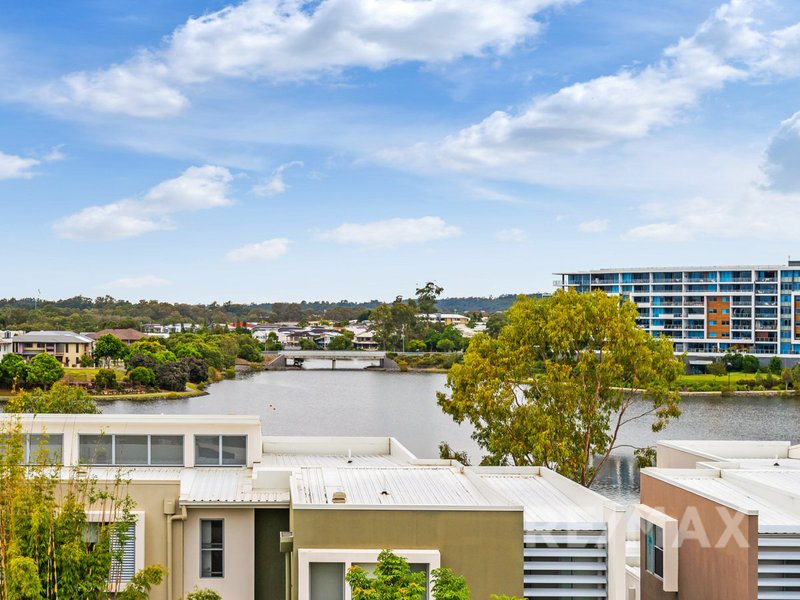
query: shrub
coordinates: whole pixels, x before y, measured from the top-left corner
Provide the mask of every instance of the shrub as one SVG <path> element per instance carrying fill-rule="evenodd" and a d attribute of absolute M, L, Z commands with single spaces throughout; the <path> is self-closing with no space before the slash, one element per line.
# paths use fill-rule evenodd
<path fill-rule="evenodd" d="M 188 374 L 186 366 L 182 363 L 178 361 L 172 361 L 158 366 L 155 371 L 156 381 L 159 388 L 171 391 L 184 391 L 188 380 Z"/>
<path fill-rule="evenodd" d="M 209 377 L 209 369 L 208 365 L 204 360 L 192 357 L 181 358 L 180 361 L 186 368 L 187 372 L 188 381 L 192 383 L 197 384 L 207 381 Z"/>
<path fill-rule="evenodd" d="M 110 369 L 100 369 L 95 376 L 94 381 L 95 387 L 99 389 L 106 389 L 115 388 L 117 384 L 117 376 L 116 372 Z"/>
<path fill-rule="evenodd" d="M 400 359 L 399 358 L 396 362 L 398 366 L 400 371 L 404 372 L 408 371 L 409 366 L 407 361 Z"/>
<path fill-rule="evenodd" d="M 144 367 L 154 371 L 158 365 L 156 359 L 151 355 L 140 353 L 134 353 L 129 359 L 127 365 L 129 370 L 131 370 L 140 367 Z"/>
<path fill-rule="evenodd" d="M 28 364 L 26 380 L 28 385 L 35 386 L 40 386 L 46 389 L 53 385 L 57 381 L 63 377 L 65 372 L 59 361 L 51 355 L 45 353 L 41 353 L 33 357 Z"/>
<path fill-rule="evenodd" d="M 186 600 L 222 600 L 222 597 L 215 591 L 207 588 L 199 589 L 195 587 L 194 590 L 186 595 Z"/>
<path fill-rule="evenodd" d="M 91 368 L 95 366 L 95 360 L 91 355 L 87 354 L 83 354 L 80 358 L 79 363 L 81 368 Z"/>
<path fill-rule="evenodd" d="M 156 377 L 154 371 L 150 368 L 142 366 L 133 369 L 128 373 L 128 378 L 131 383 L 144 386 L 151 387 L 156 385 Z"/>

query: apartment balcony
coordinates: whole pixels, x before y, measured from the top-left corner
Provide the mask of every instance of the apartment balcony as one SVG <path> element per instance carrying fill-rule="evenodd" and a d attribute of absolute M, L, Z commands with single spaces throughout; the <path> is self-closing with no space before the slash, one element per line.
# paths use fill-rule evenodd
<path fill-rule="evenodd" d="M 758 278 L 756 279 L 756 283 L 773 283 L 778 281 L 777 277 L 761 277 L 763 278 Z"/>
<path fill-rule="evenodd" d="M 731 280 L 732 283 L 752 283 L 753 281 L 752 277 L 733 277 Z"/>

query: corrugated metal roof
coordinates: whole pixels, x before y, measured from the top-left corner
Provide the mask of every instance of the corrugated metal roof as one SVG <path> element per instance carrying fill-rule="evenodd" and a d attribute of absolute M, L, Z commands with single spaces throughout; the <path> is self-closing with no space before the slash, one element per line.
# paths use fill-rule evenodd
<path fill-rule="evenodd" d="M 252 469 L 238 468 L 195 468 L 184 470 L 181 475 L 180 499 L 181 503 L 209 503 L 213 504 L 222 503 L 231 504 L 248 503 L 289 503 L 289 490 L 257 489 L 252 488 Z"/>
<path fill-rule="evenodd" d="M 339 454 L 322 455 L 306 454 L 271 453 L 262 455 L 262 465 L 272 465 L 304 467 L 371 466 L 397 466 L 405 462 L 389 454 L 379 455 L 354 455 L 350 456 Z"/>
<path fill-rule="evenodd" d="M 457 468 L 449 467 L 352 467 L 302 467 L 299 487 L 300 497 L 293 497 L 294 504 L 332 504 L 333 493 L 337 491 L 346 492 L 346 505 L 369 505 L 465 507 L 494 506 L 498 503 L 489 498 Z"/>
<path fill-rule="evenodd" d="M 746 483 L 742 483 L 731 481 L 723 477 L 702 477 L 680 476 L 675 478 L 682 486 L 703 495 L 722 502 L 727 505 L 750 511 L 758 511 L 759 532 L 770 532 L 773 526 L 781 526 L 800 527 L 800 513 L 785 508 L 771 499 L 751 491 L 745 487 Z"/>
<path fill-rule="evenodd" d="M 482 473 L 478 472 L 478 476 L 496 492 L 505 498 L 511 503 L 524 506 L 524 516 L 526 523 L 541 522 L 568 522 L 583 523 L 595 521 L 592 516 L 574 501 L 539 475 L 519 474 Z"/>
<path fill-rule="evenodd" d="M 31 332 L 16 336 L 12 340 L 16 342 L 59 343 L 94 343 L 92 339 L 72 332 L 64 331 L 42 331 L 38 332 Z"/>

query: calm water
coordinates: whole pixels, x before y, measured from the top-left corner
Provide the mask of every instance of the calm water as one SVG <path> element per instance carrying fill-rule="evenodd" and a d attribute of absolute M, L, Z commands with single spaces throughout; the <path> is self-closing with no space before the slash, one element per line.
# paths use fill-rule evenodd
<path fill-rule="evenodd" d="M 265 435 L 306 435 L 393 436 L 419 457 L 437 457 L 439 441 L 446 441 L 454 448 L 467 451 L 474 463 L 479 462 L 481 454 L 466 425 L 458 426 L 436 406 L 435 392 L 444 390 L 445 375 L 356 371 L 266 371 L 211 385 L 208 396 L 180 400 L 138 401 L 120 401 L 103 404 L 103 412 L 116 413 L 255 414 L 261 416 Z M 626 425 L 621 432 L 621 443 L 638 446 L 653 445 L 657 439 L 707 439 L 800 440 L 800 400 L 793 398 L 694 398 L 684 398 L 682 417 L 659 434 L 653 434 L 644 420 Z M 608 463 L 593 489 L 626 503 L 638 499 L 638 477 L 630 449 L 622 449 Z"/>

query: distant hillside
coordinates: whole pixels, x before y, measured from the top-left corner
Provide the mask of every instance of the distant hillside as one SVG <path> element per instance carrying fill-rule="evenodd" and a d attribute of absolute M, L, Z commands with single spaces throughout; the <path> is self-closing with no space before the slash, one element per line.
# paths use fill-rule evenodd
<path fill-rule="evenodd" d="M 458 297 L 441 299 L 437 301 L 437 306 L 444 312 L 454 313 L 483 312 L 492 313 L 506 310 L 517 300 L 518 294 L 504 294 L 496 297 Z M 535 294 L 527 294 L 528 297 L 542 297 L 541 293 Z"/>

